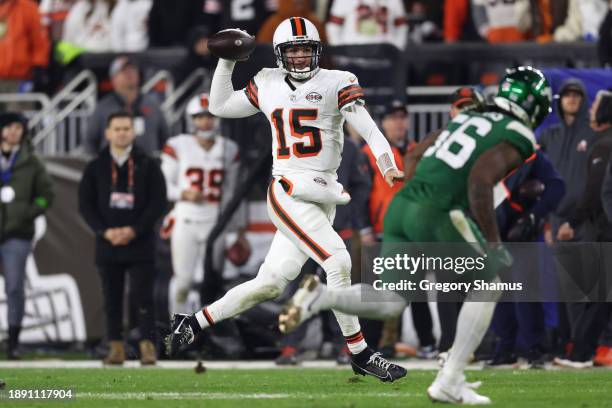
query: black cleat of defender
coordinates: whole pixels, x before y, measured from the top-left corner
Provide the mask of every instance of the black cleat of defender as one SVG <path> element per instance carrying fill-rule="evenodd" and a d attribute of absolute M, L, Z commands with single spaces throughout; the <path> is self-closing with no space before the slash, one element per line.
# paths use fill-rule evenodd
<path fill-rule="evenodd" d="M 166 351 L 169 357 L 173 357 L 184 349 L 193 342 L 195 337 L 192 328 L 189 323 L 191 315 L 178 313 L 173 315 L 171 323 L 171 332 L 165 339 Z"/>
<path fill-rule="evenodd" d="M 369 375 L 377 378 L 383 382 L 392 382 L 407 375 L 407 370 L 404 368 L 395 364 L 391 363 L 384 358 L 377 352 L 371 355 L 365 364 L 360 364 L 354 359 L 352 359 L 351 364 L 354 374 L 365 375 Z"/>

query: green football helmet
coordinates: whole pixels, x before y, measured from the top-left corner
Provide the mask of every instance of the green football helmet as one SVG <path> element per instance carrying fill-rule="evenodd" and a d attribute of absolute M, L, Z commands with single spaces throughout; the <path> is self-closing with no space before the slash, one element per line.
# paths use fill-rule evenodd
<path fill-rule="evenodd" d="M 515 115 L 532 128 L 536 128 L 551 111 L 552 97 L 552 90 L 547 80 L 540 70 L 527 66 L 522 66 L 517 68 L 508 69 L 506 75 L 500 83 L 498 91 L 494 99 L 494 104 L 500 108 Z"/>

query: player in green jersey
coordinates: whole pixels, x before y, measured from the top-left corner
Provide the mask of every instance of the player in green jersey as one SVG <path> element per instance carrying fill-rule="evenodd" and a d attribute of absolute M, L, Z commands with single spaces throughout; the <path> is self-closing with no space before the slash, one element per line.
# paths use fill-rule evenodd
<path fill-rule="evenodd" d="M 490 265 L 477 278 L 492 282 L 497 282 L 496 271 L 511 264 L 511 258 L 501 243 L 494 210 L 494 186 L 534 152 L 535 140 L 532 129 L 538 126 L 550 111 L 552 96 L 551 88 L 541 72 L 531 67 L 520 67 L 509 70 L 500 84 L 492 106 L 487 107 L 484 112 L 468 111 L 456 116 L 443 131 L 428 138 L 422 157 L 411 179 L 401 191 L 397 193 L 385 216 L 383 255 L 392 256 L 395 243 L 414 243 L 449 242 L 469 245 L 475 253 L 487 255 Z M 466 383 L 463 371 L 474 351 L 480 343 L 489 325 L 500 291 L 486 291 L 478 297 L 471 291 L 458 317 L 456 337 L 447 360 L 428 390 L 429 397 L 434 401 L 469 404 L 489 404 L 490 399 L 475 392 L 475 384 Z M 348 289 L 330 290 L 312 277 L 307 277 L 279 317 L 279 326 L 282 331 L 289 331 L 321 310 L 331 309 L 368 318 L 387 319 L 399 315 L 410 300 L 390 291 L 378 291 L 368 285 L 355 285 Z M 361 297 L 374 293 L 379 302 L 362 302 Z M 381 275 L 397 279 L 392 270 Z"/>

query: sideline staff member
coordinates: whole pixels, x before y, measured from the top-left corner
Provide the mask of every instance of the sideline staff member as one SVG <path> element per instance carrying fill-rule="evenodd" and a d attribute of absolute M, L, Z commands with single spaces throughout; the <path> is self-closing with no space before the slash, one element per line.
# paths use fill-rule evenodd
<path fill-rule="evenodd" d="M 126 358 L 122 335 L 123 297 L 126 271 L 130 271 L 131 293 L 136 297 L 139 313 L 139 323 L 142 339 L 139 344 L 141 364 L 156 364 L 156 354 L 154 343 L 153 288 L 155 278 L 154 255 L 154 224 L 162 215 L 167 205 L 165 182 L 158 163 L 133 144 L 135 137 L 132 116 L 128 113 L 120 112 L 109 115 L 104 133 L 110 145 L 86 166 L 79 188 L 79 201 L 80 213 L 96 235 L 96 262 L 103 285 L 107 324 L 107 333 L 110 343 L 109 355 L 103 360 L 107 364 L 122 364 Z"/>
<path fill-rule="evenodd" d="M 32 250 L 32 240 L 35 230 L 35 218 L 45 212 L 50 206 L 53 200 L 52 186 L 42 161 L 33 152 L 29 142 L 25 118 L 20 113 L 9 113 L 0 114 L 1 149 L 0 160 L 0 258 L 3 263 L 8 316 L 8 339 L 7 358 L 10 360 L 19 359 L 18 342 L 25 310 L 25 298 L 26 260 Z"/>

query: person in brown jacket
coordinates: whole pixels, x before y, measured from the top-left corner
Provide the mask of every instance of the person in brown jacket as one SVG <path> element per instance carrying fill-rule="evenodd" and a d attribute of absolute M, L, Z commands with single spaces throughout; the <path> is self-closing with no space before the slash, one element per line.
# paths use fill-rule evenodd
<path fill-rule="evenodd" d="M 280 1 L 278 11 L 267 19 L 262 26 L 257 34 L 256 39 L 258 43 L 272 43 L 274 31 L 283 20 L 292 17 L 302 17 L 307 19 L 313 23 L 320 34 L 322 43 L 327 43 L 327 38 L 324 25 L 320 21 L 317 16 L 312 10 L 311 5 L 311 0 L 288 0 L 286 1 Z"/>
<path fill-rule="evenodd" d="M 24 80 L 33 80 L 35 89 L 39 89 L 44 85 L 49 58 L 50 45 L 47 30 L 41 25 L 41 16 L 38 10 L 38 4 L 32 0 L 0 0 L 0 56 L 0 93 L 13 93 L 19 91 Z"/>

